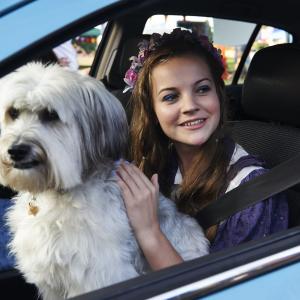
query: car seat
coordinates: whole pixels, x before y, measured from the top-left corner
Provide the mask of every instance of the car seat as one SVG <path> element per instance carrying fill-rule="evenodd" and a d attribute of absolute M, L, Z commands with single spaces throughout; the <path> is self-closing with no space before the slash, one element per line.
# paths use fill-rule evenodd
<path fill-rule="evenodd" d="M 243 87 L 241 106 L 247 118 L 242 120 L 228 122 L 228 128 L 235 141 L 241 145 L 250 153 L 259 156 L 265 160 L 267 167 L 272 167 L 296 155 L 300 150 L 300 46 L 295 44 L 281 44 L 262 49 L 255 54 L 249 68 Z M 300 187 L 296 186 L 289 191 L 290 217 L 290 226 L 294 226 L 300 224 Z"/>
<path fill-rule="evenodd" d="M 104 82 L 107 87 L 119 100 L 122 104 L 127 114 L 127 117 L 130 123 L 131 117 L 131 108 L 129 104 L 131 93 L 130 91 L 123 93 L 125 87 L 125 83 L 123 79 L 127 70 L 128 70 L 131 64 L 130 57 L 138 55 L 138 44 L 144 39 L 149 40 L 151 35 L 143 34 L 137 36 L 129 38 L 120 43 L 118 50 L 110 71 Z"/>

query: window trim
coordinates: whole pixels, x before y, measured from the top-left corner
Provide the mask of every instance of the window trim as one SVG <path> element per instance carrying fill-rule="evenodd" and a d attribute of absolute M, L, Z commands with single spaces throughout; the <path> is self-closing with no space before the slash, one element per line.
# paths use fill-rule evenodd
<path fill-rule="evenodd" d="M 256 25 L 251 35 L 245 48 L 243 52 L 239 63 L 237 69 L 236 69 L 232 80 L 231 85 L 235 85 L 238 84 L 238 81 L 240 77 L 245 64 L 247 58 L 256 39 L 258 34 L 262 27 L 262 24 L 256 24 Z"/>
<path fill-rule="evenodd" d="M 300 246 L 296 246 L 291 248 L 269 256 L 226 271 L 209 277 L 173 290 L 159 295 L 151 298 L 151 300 L 168 299 L 180 296 L 183 297 L 194 297 L 202 295 L 207 292 L 207 293 L 214 292 L 218 288 L 224 288 L 233 284 L 231 283 L 237 284 L 248 279 L 250 279 L 259 275 L 275 269 L 275 268 L 283 266 L 289 263 L 295 262 L 300 260 Z"/>
<path fill-rule="evenodd" d="M 126 281 L 83 295 L 76 297 L 77 300 L 115 299 L 122 298 L 122 300 L 151 298 L 176 289 L 181 287 L 188 286 L 192 283 L 204 281 L 207 278 L 211 277 L 234 270 L 242 270 L 245 265 L 261 261 L 266 258 L 272 258 L 272 263 L 266 267 L 254 269 L 248 277 L 242 276 L 237 280 L 239 275 L 235 275 L 234 279 L 228 280 L 225 285 L 222 281 L 215 285 L 205 289 L 197 290 L 198 297 L 210 294 L 257 276 L 277 269 L 284 266 L 300 260 L 299 243 L 300 245 L 300 226 L 271 235 L 258 241 L 253 241 L 190 261 L 165 269 L 142 276 Z M 189 298 L 186 294 L 183 298 Z"/>

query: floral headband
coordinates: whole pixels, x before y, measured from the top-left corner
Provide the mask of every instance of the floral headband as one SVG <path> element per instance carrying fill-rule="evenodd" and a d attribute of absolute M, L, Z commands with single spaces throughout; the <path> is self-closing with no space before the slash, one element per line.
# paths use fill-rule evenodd
<path fill-rule="evenodd" d="M 124 80 L 126 84 L 126 86 L 123 92 L 132 91 L 138 78 L 138 74 L 149 54 L 156 49 L 166 41 L 172 39 L 176 38 L 176 36 L 183 36 L 188 39 L 193 39 L 200 43 L 203 48 L 212 55 L 215 60 L 224 68 L 223 58 L 221 54 L 221 50 L 216 48 L 209 40 L 207 36 L 203 35 L 196 35 L 186 30 L 182 30 L 179 28 L 175 28 L 171 34 L 166 34 L 161 35 L 157 33 L 152 34 L 150 41 L 142 40 L 138 45 L 139 51 L 137 56 L 133 56 L 129 58 L 132 62 L 130 67 L 125 74 Z"/>

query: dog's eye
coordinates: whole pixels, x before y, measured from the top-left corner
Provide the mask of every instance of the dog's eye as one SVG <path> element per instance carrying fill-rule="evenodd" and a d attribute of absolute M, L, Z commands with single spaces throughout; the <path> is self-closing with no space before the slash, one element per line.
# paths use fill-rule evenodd
<path fill-rule="evenodd" d="M 8 110 L 8 114 L 12 120 L 14 120 L 18 118 L 19 114 L 19 110 L 15 109 L 17 108 L 12 107 Z"/>
<path fill-rule="evenodd" d="M 48 111 L 50 110 L 45 109 L 40 112 L 39 117 L 42 122 L 49 122 L 58 121 L 59 119 L 59 117 L 56 111 L 54 110 Z"/>

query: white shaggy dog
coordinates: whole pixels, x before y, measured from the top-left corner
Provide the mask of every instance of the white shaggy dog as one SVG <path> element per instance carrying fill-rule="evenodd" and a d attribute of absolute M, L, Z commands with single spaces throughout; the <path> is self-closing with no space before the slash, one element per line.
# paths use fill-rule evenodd
<path fill-rule="evenodd" d="M 10 249 L 16 258 L 17 266 L 28 282 L 36 284 L 45 299 L 59 299 L 74 296 L 146 273 L 149 268 L 138 246 L 128 221 L 120 191 L 114 176 L 116 161 L 121 158 L 126 146 L 128 133 L 126 115 L 119 101 L 105 89 L 103 85 L 95 79 L 65 70 L 56 65 L 44 66 L 38 63 L 30 63 L 0 80 L 0 114 L 1 126 L 0 149 L 0 180 L 3 185 L 9 186 L 19 192 L 7 216 L 12 238 Z M 160 226 L 171 242 L 184 259 L 192 259 L 208 253 L 208 243 L 201 229 L 193 219 L 177 212 L 173 203 L 162 196 L 159 205 Z"/>

